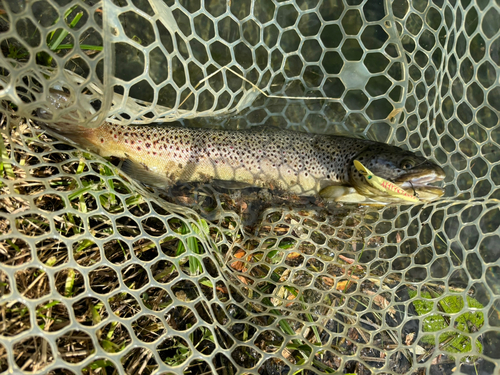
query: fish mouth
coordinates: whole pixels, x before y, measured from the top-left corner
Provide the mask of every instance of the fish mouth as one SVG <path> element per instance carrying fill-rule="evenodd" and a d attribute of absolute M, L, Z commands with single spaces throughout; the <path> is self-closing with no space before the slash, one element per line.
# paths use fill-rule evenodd
<path fill-rule="evenodd" d="M 421 186 L 426 186 L 431 183 L 438 182 L 443 180 L 445 176 L 441 174 L 438 174 L 434 172 L 429 173 L 421 174 L 417 176 L 413 175 L 408 176 L 404 179 L 396 181 L 402 187 L 406 185 Z"/>
<path fill-rule="evenodd" d="M 410 175 L 403 180 L 396 181 L 396 184 L 409 193 L 416 196 L 422 200 L 426 201 L 436 199 L 444 195 L 444 189 L 430 184 L 444 180 L 445 175 L 443 170 L 422 173 L 419 173 L 418 176 Z"/>

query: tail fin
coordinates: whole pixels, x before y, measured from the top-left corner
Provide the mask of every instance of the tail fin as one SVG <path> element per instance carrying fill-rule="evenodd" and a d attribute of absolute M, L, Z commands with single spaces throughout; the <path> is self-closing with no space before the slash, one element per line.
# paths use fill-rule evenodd
<path fill-rule="evenodd" d="M 44 123 L 38 122 L 44 131 L 58 139 L 72 144 L 98 154 L 101 152 L 98 146 L 91 141 L 93 132 L 95 130 L 75 124 L 65 122 L 59 123 Z"/>
<path fill-rule="evenodd" d="M 92 141 L 93 129 L 78 125 L 78 117 L 75 112 L 65 113 L 58 122 L 54 122 L 53 117 L 54 111 L 60 111 L 68 108 L 72 103 L 70 100 L 69 94 L 64 91 L 51 88 L 47 97 L 48 102 L 36 110 L 37 114 L 40 119 L 39 124 L 46 132 L 57 138 L 77 145 L 78 146 L 97 153 L 100 151 Z"/>

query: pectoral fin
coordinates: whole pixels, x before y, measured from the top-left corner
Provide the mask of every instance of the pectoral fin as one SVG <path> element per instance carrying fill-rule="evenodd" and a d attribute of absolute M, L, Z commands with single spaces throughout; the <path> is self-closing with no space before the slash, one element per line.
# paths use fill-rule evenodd
<path fill-rule="evenodd" d="M 145 166 L 141 164 L 130 159 L 125 159 L 121 166 L 121 170 L 129 176 L 139 182 L 156 187 L 165 189 L 171 185 L 171 181 L 165 176 L 161 176 L 161 175 L 150 170 Z"/>
<path fill-rule="evenodd" d="M 355 188 L 351 187 L 341 186 L 331 185 L 333 186 L 328 186 L 322 189 L 319 194 L 323 198 L 327 200 L 339 202 L 350 203 L 362 203 L 367 201 L 366 197 L 357 193 Z"/>
<path fill-rule="evenodd" d="M 356 191 L 355 189 L 351 187 L 334 185 L 330 185 L 320 190 L 319 194 L 322 198 L 335 200 L 336 199 L 341 197 L 345 195 L 355 193 Z"/>
<path fill-rule="evenodd" d="M 233 190 L 234 189 L 242 189 L 254 186 L 248 183 L 238 181 L 214 179 L 211 182 L 212 185 L 217 188 Z"/>

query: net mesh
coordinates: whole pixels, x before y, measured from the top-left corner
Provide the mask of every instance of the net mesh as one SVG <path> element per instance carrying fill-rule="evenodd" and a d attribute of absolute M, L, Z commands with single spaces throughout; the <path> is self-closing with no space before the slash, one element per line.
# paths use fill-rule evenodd
<path fill-rule="evenodd" d="M 219 2 L 210 0 L 2 1 L 0 19 L 0 70 L 3 119 L 0 212 L 0 372 L 128 374 L 249 373 L 270 374 L 317 373 L 436 373 L 497 374 L 500 369 L 500 285 L 499 128 L 500 4 L 496 1 L 268 0 Z M 276 205 L 265 208 L 249 232 L 242 219 L 247 204 L 244 198 L 212 192 L 186 207 L 166 202 L 125 176 L 109 162 L 41 132 L 33 123 L 41 113 L 44 121 L 73 122 L 96 127 L 104 120 L 122 124 L 179 120 L 192 126 L 216 126 L 233 129 L 264 125 L 318 133 L 356 134 L 406 147 L 432 158 L 446 169 L 446 199 L 426 205 L 367 208 Z M 68 100 L 62 104 L 51 99 L 50 88 L 68 92 Z M 210 200 L 210 215 L 200 200 Z M 302 100 L 289 97 L 323 98 Z"/>

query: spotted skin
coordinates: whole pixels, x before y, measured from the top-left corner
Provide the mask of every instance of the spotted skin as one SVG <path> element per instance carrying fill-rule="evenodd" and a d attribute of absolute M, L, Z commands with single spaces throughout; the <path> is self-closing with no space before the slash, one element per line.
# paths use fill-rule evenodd
<path fill-rule="evenodd" d="M 74 126 L 63 132 L 65 136 L 96 151 L 103 157 L 112 156 L 130 159 L 169 183 L 218 180 L 235 181 L 259 187 L 278 187 L 290 192 L 302 195 L 315 195 L 328 186 L 334 185 L 355 186 L 364 184 L 362 177 L 353 166 L 353 160 L 357 157 L 363 157 L 362 161 L 370 170 L 384 178 L 394 181 L 405 173 L 399 167 L 399 163 L 402 158 L 413 158 L 425 163 L 426 168 L 416 172 L 427 173 L 429 168 L 441 175 L 442 169 L 412 153 L 393 146 L 371 141 L 339 136 L 300 133 L 281 130 L 258 130 L 236 131 L 199 129 L 168 126 L 120 126 L 107 123 L 98 128 L 75 131 Z"/>

